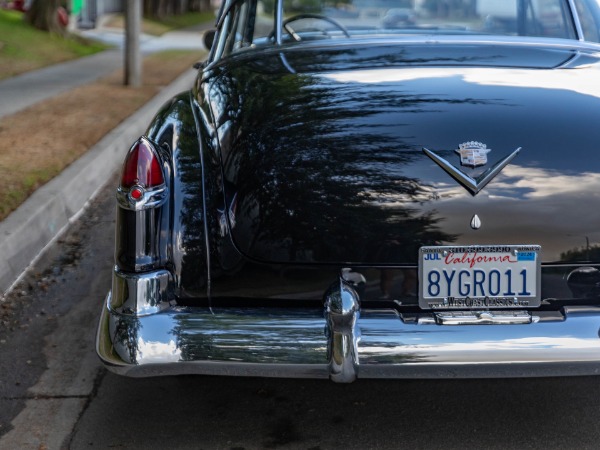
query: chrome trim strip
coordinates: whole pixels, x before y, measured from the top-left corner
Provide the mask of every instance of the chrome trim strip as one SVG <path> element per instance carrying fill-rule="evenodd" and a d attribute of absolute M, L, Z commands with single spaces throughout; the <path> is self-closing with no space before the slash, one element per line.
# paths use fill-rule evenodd
<path fill-rule="evenodd" d="M 275 15 L 275 28 L 276 46 L 282 46 L 283 24 L 284 11 L 283 8 L 283 0 L 277 0 L 277 7 Z"/>
<path fill-rule="evenodd" d="M 482 190 L 513 158 L 517 156 L 521 149 L 521 146 L 488 169 L 475 179 L 467 175 L 443 158 L 431 151 L 425 148 L 421 150 L 441 167 L 474 196 Z"/>
<path fill-rule="evenodd" d="M 553 38 L 513 38 L 509 36 L 485 37 L 478 36 L 478 39 L 452 36 L 436 36 L 434 40 L 429 36 L 404 36 L 400 38 L 381 37 L 357 38 L 335 40 L 335 42 L 311 41 L 294 42 L 289 44 L 277 43 L 273 46 L 255 47 L 257 52 L 264 54 L 283 51 L 288 52 L 310 50 L 314 51 L 375 45 L 379 47 L 391 46 L 430 45 L 483 45 L 506 46 L 527 47 L 565 50 L 577 52 L 584 52 L 595 55 L 600 51 L 600 43 L 593 42 Z M 220 57 L 216 52 L 210 67 L 218 66 Z M 232 55 L 228 55 L 226 59 L 246 56 L 246 52 L 240 52 Z M 524 69 L 528 68 L 539 69 L 539 67 L 533 66 L 518 66 Z M 462 66 L 469 67 L 468 63 Z M 481 67 L 474 64 L 473 67 Z"/>
<path fill-rule="evenodd" d="M 511 325 L 520 324 L 528 324 L 539 321 L 539 316 L 532 316 L 528 311 L 458 311 L 456 312 L 436 312 L 435 315 L 436 322 L 442 325 L 473 325 L 477 324 L 492 325 L 496 325 L 507 324 Z"/>
<path fill-rule="evenodd" d="M 579 17 L 574 0 L 568 0 L 569 5 L 570 9 L 571 17 L 575 26 L 576 38 L 581 42 L 585 41 L 585 37 L 583 31 L 582 25 Z"/>
<path fill-rule="evenodd" d="M 355 38 L 335 41 L 336 42 L 310 41 L 302 41 L 301 45 L 294 41 L 284 47 L 287 52 L 295 49 L 316 48 L 350 47 L 374 44 L 378 46 L 415 45 L 464 45 L 491 45 L 514 46 L 542 48 L 554 48 L 572 50 L 587 50 L 595 52 L 600 51 L 600 44 L 589 41 L 581 41 L 573 39 L 546 38 L 526 37 L 492 36 L 487 37 L 481 36 L 466 38 L 462 36 L 441 35 L 434 38 L 430 36 L 404 36 L 400 38 L 382 37 Z"/>
<path fill-rule="evenodd" d="M 239 0 L 229 0 L 231 1 L 226 1 L 222 3 L 219 9 L 218 17 L 216 22 L 216 26 L 217 28 L 221 26 L 222 26 L 225 17 Z"/>
<path fill-rule="evenodd" d="M 167 201 L 168 197 L 168 190 L 166 186 L 163 186 L 155 189 L 145 190 L 142 187 L 143 193 L 142 199 L 138 200 L 131 198 L 130 193 L 130 189 L 124 189 L 119 186 L 116 193 L 116 198 L 118 203 L 122 208 L 134 211 L 139 211 L 159 207 Z"/>
<path fill-rule="evenodd" d="M 572 55 L 572 56 L 562 63 L 554 67 L 554 69 L 557 69 L 570 68 L 574 62 L 581 58 L 581 53 L 577 53 Z"/>
<path fill-rule="evenodd" d="M 282 63 L 286 69 L 287 70 L 288 70 L 290 74 L 295 74 L 297 73 L 295 69 L 290 65 L 284 53 L 282 51 L 279 55 L 282 62 Z"/>

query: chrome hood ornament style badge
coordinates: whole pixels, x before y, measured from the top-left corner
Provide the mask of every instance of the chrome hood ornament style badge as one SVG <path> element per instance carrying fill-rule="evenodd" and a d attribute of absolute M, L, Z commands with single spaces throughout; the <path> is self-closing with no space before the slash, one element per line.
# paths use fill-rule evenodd
<path fill-rule="evenodd" d="M 451 176 L 474 196 L 482 190 L 520 151 L 521 146 L 488 168 L 476 176 L 470 176 L 437 154 L 430 150 L 423 148 L 423 152 L 447 172 Z M 485 144 L 474 141 L 471 141 L 460 144 L 455 151 L 460 157 L 461 165 L 473 168 L 487 164 L 487 154 L 491 151 Z"/>
<path fill-rule="evenodd" d="M 473 230 L 477 230 L 481 227 L 482 223 L 478 215 L 476 213 L 472 218 L 470 224 L 470 225 Z"/>
<path fill-rule="evenodd" d="M 474 141 L 471 141 L 460 144 L 458 149 L 454 151 L 460 155 L 461 165 L 465 166 L 476 167 L 487 164 L 487 154 L 492 150 L 487 148 L 486 144 Z"/>

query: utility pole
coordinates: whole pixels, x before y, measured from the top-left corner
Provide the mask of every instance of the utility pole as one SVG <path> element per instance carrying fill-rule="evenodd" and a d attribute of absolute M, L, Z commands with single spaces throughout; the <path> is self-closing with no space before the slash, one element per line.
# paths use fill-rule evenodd
<path fill-rule="evenodd" d="M 142 0 L 127 0 L 126 5 L 125 42 L 125 49 L 124 53 L 125 57 L 125 85 L 133 87 L 140 87 L 142 84 L 140 42 L 142 4 Z"/>

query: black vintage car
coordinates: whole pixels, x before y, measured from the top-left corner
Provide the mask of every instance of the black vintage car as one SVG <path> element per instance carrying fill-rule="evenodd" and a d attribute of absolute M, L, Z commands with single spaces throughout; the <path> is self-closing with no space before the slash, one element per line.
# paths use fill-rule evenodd
<path fill-rule="evenodd" d="M 96 349 L 109 370 L 126 375 L 207 374 L 329 378 L 340 383 L 358 378 L 531 376 L 597 374 L 600 369 L 600 0 L 394 0 L 333 2 L 314 0 L 226 0 L 220 10 L 209 58 L 199 69 L 195 85 L 166 104 L 126 156 L 118 192 L 116 247 L 112 289 L 103 308 Z M 411 20 L 385 26 L 389 11 L 410 11 Z"/>

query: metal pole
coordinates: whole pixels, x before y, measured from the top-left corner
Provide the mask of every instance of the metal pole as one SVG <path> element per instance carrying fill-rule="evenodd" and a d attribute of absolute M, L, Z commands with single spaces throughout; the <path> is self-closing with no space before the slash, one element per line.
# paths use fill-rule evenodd
<path fill-rule="evenodd" d="M 141 6 L 142 0 L 127 0 L 126 7 L 125 42 L 125 85 L 135 87 L 140 87 L 142 83 L 141 66 L 140 40 L 142 7 Z"/>

